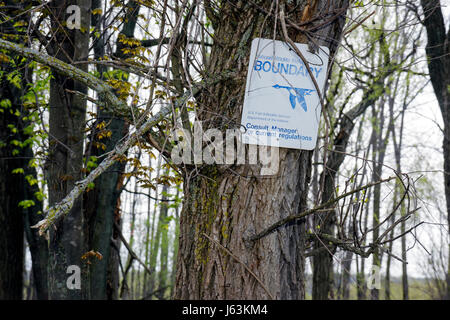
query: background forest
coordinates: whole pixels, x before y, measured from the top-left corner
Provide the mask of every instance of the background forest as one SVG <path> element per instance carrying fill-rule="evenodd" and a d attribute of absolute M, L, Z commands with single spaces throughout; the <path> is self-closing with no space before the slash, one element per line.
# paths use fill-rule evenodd
<path fill-rule="evenodd" d="M 0 0 L 0 299 L 110 299 L 138 300 L 163 299 L 360 299 L 450 299 L 449 231 L 450 193 L 450 3 L 446 0 L 247 0 L 64 0 L 58 1 Z M 328 80 L 320 96 L 322 109 L 318 143 L 314 151 L 279 148 L 279 171 L 273 176 L 261 176 L 260 164 L 174 163 L 173 150 L 183 142 L 172 137 L 177 130 L 193 133 L 196 121 L 201 121 L 203 128 L 239 129 L 252 39 L 256 38 L 276 39 L 289 43 L 307 43 L 312 51 L 326 45 L 330 50 Z M 208 136 L 200 148 L 208 151 Z"/>

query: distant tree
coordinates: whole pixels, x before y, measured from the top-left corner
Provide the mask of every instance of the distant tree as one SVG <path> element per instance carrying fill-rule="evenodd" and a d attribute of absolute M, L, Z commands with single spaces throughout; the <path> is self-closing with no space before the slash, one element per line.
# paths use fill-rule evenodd
<path fill-rule="evenodd" d="M 99 2 L 82 1 L 49 2 L 42 10 L 39 21 L 52 22 L 37 35 L 49 55 L 32 45 L 22 46 L 8 40 L 0 40 L 0 49 L 34 60 L 51 68 L 49 111 L 49 148 L 46 168 L 50 206 L 44 219 L 37 224 L 40 234 L 50 233 L 50 297 L 56 299 L 117 298 L 118 263 L 119 239 L 128 252 L 127 264 L 121 267 L 124 298 L 164 296 L 160 293 L 169 277 L 166 271 L 168 263 L 166 219 L 170 212 L 168 207 L 150 212 L 152 204 L 169 201 L 167 192 L 155 195 L 154 202 L 147 201 L 149 210 L 145 235 L 138 235 L 140 194 L 152 198 L 152 194 L 139 192 L 141 187 L 158 189 L 148 167 L 140 163 L 141 153 L 155 149 L 165 159 L 157 169 L 172 167 L 177 175 L 158 175 L 156 184 L 174 185 L 182 176 L 184 199 L 175 233 L 179 233 L 176 270 L 169 278 L 174 279 L 173 297 L 179 299 L 265 299 L 303 299 L 305 295 L 305 262 L 308 244 L 319 242 L 368 258 L 386 244 L 386 232 L 381 231 L 384 220 L 369 230 L 358 217 L 359 206 L 347 206 L 346 201 L 364 204 L 364 194 L 368 189 L 396 178 L 380 179 L 380 172 L 372 178 L 381 180 L 362 185 L 367 180 L 356 178 L 357 182 L 346 182 L 343 194 L 336 191 L 333 179 L 327 179 L 325 199 L 310 209 L 307 201 L 312 165 L 312 151 L 279 148 L 278 172 L 275 176 L 260 176 L 261 165 L 175 164 L 169 156 L 174 143 L 167 140 L 170 132 L 181 127 L 190 133 L 193 119 L 202 121 L 204 129 L 216 128 L 223 130 L 239 127 L 252 39 L 259 37 L 283 40 L 295 51 L 294 42 L 308 43 L 312 52 L 321 44 L 330 48 L 330 63 L 340 43 L 350 1 L 182 1 L 150 1 L 108 2 L 99 22 L 96 17 Z M 369 99 L 329 126 L 328 117 L 337 118 L 339 110 L 326 110 L 325 123 L 336 136 L 332 151 L 343 153 L 355 121 L 374 102 Z M 336 209 L 337 232 L 310 232 L 305 229 L 306 217 L 319 214 Z M 92 29 L 65 30 L 66 6 L 75 3 L 82 6 L 82 26 L 91 26 L 89 19 L 94 16 Z M 159 39 L 135 39 L 149 31 L 135 32 L 141 21 L 141 5 L 158 25 Z M 73 264 L 83 267 L 83 286 L 80 292 L 69 292 L 65 286 L 67 267 Z M 129 234 L 121 232 L 120 193 L 123 189 L 132 196 Z M 378 93 L 385 82 L 370 74 L 364 94 Z M 97 256 L 97 249 L 105 259 L 93 262 L 83 258 L 90 252 Z M 379 43 L 388 72 L 386 44 L 380 35 Z M 146 238 L 147 248 L 135 248 L 134 240 Z M 333 170 L 338 170 L 343 159 L 331 156 Z M 128 158 L 129 148 L 138 149 L 137 156 Z M 135 183 L 133 191 L 125 189 L 130 180 Z M 353 234 L 341 226 L 355 225 Z M 95 59 L 90 59 L 90 35 Z M 157 46 L 155 51 L 146 52 L 145 47 Z M 123 172 L 126 161 L 129 165 L 131 172 Z M 350 216 L 343 210 L 356 207 Z M 144 252 L 146 264 L 138 257 Z M 140 263 L 139 269 L 132 266 L 135 261 Z M 336 174 L 325 170 L 323 176 Z M 137 93 L 130 96 L 130 87 Z M 142 266 L 148 275 L 141 275 Z M 87 100 L 97 105 L 93 109 Z"/>
<path fill-rule="evenodd" d="M 443 146 L 444 168 L 444 173 L 445 193 L 447 209 L 447 229 L 450 233 L 450 196 L 450 30 L 446 31 L 445 24 L 440 1 L 421 0 L 421 4 L 423 11 L 423 22 L 427 31 L 428 39 L 426 49 L 428 60 L 429 75 L 439 104 L 443 119 L 444 126 L 443 135 L 444 133 Z M 447 282 L 447 299 L 450 299 L 450 245 L 449 243 L 446 280 Z"/>
<path fill-rule="evenodd" d="M 337 57 L 337 62 L 334 66 L 326 108 L 329 114 L 330 127 L 327 131 L 323 130 L 326 135 L 323 144 L 328 148 L 323 152 L 324 166 L 318 181 L 318 201 L 323 205 L 336 197 L 340 172 L 348 155 L 347 149 L 351 143 L 353 130 L 361 121 L 362 116 L 372 109 L 371 122 L 373 126 L 373 136 L 369 144 L 374 151 L 372 180 L 375 181 L 381 178 L 385 154 L 390 134 L 394 128 L 391 117 L 385 120 L 388 105 L 393 108 L 396 100 L 408 92 L 400 92 L 399 85 L 400 79 L 404 79 L 415 59 L 418 38 L 415 34 L 416 30 L 413 25 L 405 31 L 404 23 L 411 14 L 405 7 L 397 3 L 395 8 L 386 8 L 375 2 L 374 7 L 380 11 L 360 17 L 361 13 L 369 10 L 356 7 L 350 10 L 351 16 L 358 16 L 364 25 L 357 21 L 349 26 L 344 40 L 347 50 Z M 337 248 L 332 244 L 327 245 L 317 239 L 314 244 L 313 263 L 313 285 L 312 298 L 320 300 L 330 299 L 333 292 L 333 255 Z M 314 229 L 316 233 L 336 234 L 337 203 L 332 203 L 329 210 L 316 215 Z M 375 226 L 379 218 L 381 184 L 374 187 L 374 201 Z M 378 229 L 374 229 L 374 240 L 378 237 Z M 377 259 L 379 255 L 376 250 L 373 257 Z M 348 62 L 344 64 L 340 63 L 340 59 Z M 389 32 L 391 28 L 396 32 Z M 363 37 L 365 42 L 359 41 Z M 350 32 L 358 34 L 353 36 Z"/>
<path fill-rule="evenodd" d="M 113 299 L 118 297 L 118 254 L 111 244 L 111 238 L 114 232 L 114 224 L 121 225 L 120 209 L 120 197 L 122 189 L 123 175 L 126 162 L 117 162 L 109 169 L 107 174 L 100 176 L 91 190 L 84 195 L 84 215 L 86 219 L 87 247 L 91 250 L 98 252 L 102 255 L 102 259 L 91 264 L 89 269 L 90 283 L 90 298 L 95 299 Z M 128 126 L 124 118 L 119 117 L 102 105 L 97 106 L 95 123 L 91 132 L 85 154 L 85 159 L 98 159 L 103 153 L 112 151 L 117 143 L 127 134 Z M 125 53 L 128 48 L 126 41 L 134 37 L 140 6 L 137 1 L 128 1 L 123 7 L 123 23 L 117 39 L 113 59 L 124 60 L 131 55 Z M 97 61 L 106 56 L 107 31 L 102 28 L 106 23 L 106 16 L 95 11 L 104 7 L 102 0 L 93 0 L 92 5 L 92 25 L 95 31 L 92 37 L 94 56 Z M 100 78 L 104 79 L 109 76 L 123 86 L 129 81 L 129 74 L 116 69 L 112 70 L 103 64 L 96 64 L 95 66 Z M 119 88 L 116 88 L 116 95 L 120 98 Z M 120 76 L 114 77 L 117 73 Z"/>

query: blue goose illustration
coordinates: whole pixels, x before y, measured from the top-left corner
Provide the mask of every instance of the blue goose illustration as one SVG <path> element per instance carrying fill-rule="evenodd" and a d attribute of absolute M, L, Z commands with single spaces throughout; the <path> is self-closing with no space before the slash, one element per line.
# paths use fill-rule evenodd
<path fill-rule="evenodd" d="M 287 89 L 289 93 L 289 98 L 292 108 L 295 109 L 296 105 L 296 98 L 301 107 L 303 108 L 306 113 L 307 109 L 307 105 L 305 99 L 305 95 L 309 95 L 316 90 L 297 88 L 286 86 L 281 86 L 277 84 L 273 86 L 273 88 L 278 89 Z M 295 93 L 295 94 L 291 91 L 292 89 Z"/>

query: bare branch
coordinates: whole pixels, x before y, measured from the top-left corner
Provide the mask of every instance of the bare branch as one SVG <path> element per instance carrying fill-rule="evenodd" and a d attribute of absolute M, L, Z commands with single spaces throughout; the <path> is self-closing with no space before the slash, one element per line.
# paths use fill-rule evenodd
<path fill-rule="evenodd" d="M 376 182 L 370 183 L 366 185 L 361 187 L 345 193 L 327 202 L 312 209 L 310 209 L 298 214 L 291 215 L 271 225 L 261 232 L 245 240 L 255 242 L 256 241 L 264 237 L 277 229 L 290 222 L 295 220 L 309 216 L 324 208 L 328 208 L 331 204 L 336 202 L 350 195 L 360 192 L 364 190 L 380 184 L 385 183 L 397 178 L 396 176 L 393 176 Z"/>

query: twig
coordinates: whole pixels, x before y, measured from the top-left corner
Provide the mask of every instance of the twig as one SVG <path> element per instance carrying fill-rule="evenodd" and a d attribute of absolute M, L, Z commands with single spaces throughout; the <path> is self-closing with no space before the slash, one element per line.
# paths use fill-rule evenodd
<path fill-rule="evenodd" d="M 312 209 L 310 209 L 298 214 L 291 215 L 271 225 L 261 232 L 245 240 L 254 242 L 262 238 L 284 225 L 294 220 L 300 219 L 315 213 L 319 210 L 329 207 L 332 204 L 340 200 L 341 199 L 353 194 L 372 187 L 376 185 L 391 181 L 398 177 L 394 176 L 386 179 L 371 183 L 348 192 L 341 195 L 327 202 Z"/>
<path fill-rule="evenodd" d="M 82 70 L 64 62 L 54 57 L 52 57 L 44 53 L 1 39 L 0 40 L 0 48 L 8 50 L 30 59 L 34 60 L 50 67 L 63 75 L 67 76 L 84 84 L 97 92 L 100 96 L 101 93 L 109 104 L 107 108 L 111 108 L 113 112 L 124 114 L 129 114 L 129 108 L 124 102 L 120 101 L 114 93 L 111 87 L 101 80 L 90 74 Z"/>
<path fill-rule="evenodd" d="M 362 21 L 357 22 L 355 26 L 354 26 L 349 30 L 346 32 L 345 31 L 345 35 L 346 35 L 352 32 L 353 31 L 363 23 L 374 14 L 375 14 L 375 11 L 374 11 L 366 17 L 361 20 Z"/>
<path fill-rule="evenodd" d="M 165 290 L 171 286 L 165 286 L 161 288 L 159 288 L 156 290 L 154 290 L 154 291 L 147 294 L 142 298 L 141 299 L 141 300 L 145 300 L 152 297 L 153 296 L 157 294 L 161 291 Z"/>
<path fill-rule="evenodd" d="M 295 52 L 301 59 L 305 65 L 308 72 L 316 90 L 323 110 L 325 110 L 324 102 L 323 101 L 323 97 L 319 86 L 311 69 L 307 60 L 295 44 L 289 37 L 287 31 L 285 20 L 284 11 L 285 10 L 281 9 L 280 14 L 280 20 L 285 40 L 286 40 Z"/>
<path fill-rule="evenodd" d="M 118 227 L 117 223 L 113 223 L 115 228 L 118 233 L 119 237 L 128 251 L 132 257 L 132 258 L 136 260 L 142 265 L 146 272 L 150 275 L 153 273 L 145 264 L 136 254 L 132 249 L 129 244 L 124 237 L 121 231 L 119 225 Z"/>
<path fill-rule="evenodd" d="M 171 105 L 163 107 L 158 113 L 147 120 L 124 140 L 116 146 L 102 162 L 83 180 L 76 182 L 74 187 L 66 197 L 49 209 L 45 218 L 31 228 L 39 228 L 39 234 L 43 235 L 48 228 L 55 223 L 58 219 L 62 218 L 69 213 L 75 201 L 87 188 L 89 184 L 93 183 L 95 179 L 103 173 L 112 165 L 122 157 L 128 149 L 135 145 L 143 135 L 172 112 Z M 195 85 L 193 91 L 194 94 L 198 93 L 204 86 L 214 84 L 234 75 L 234 73 L 226 72 L 217 76 L 209 80 Z M 177 99 L 175 103 L 177 107 L 183 106 L 191 96 L 190 91 L 187 94 Z"/>
<path fill-rule="evenodd" d="M 93 183 L 95 179 L 108 169 L 112 165 L 123 156 L 127 150 L 138 142 L 139 138 L 171 112 L 170 108 L 165 107 L 159 112 L 148 120 L 139 128 L 121 143 L 117 145 L 111 153 L 83 180 L 76 182 L 74 187 L 64 199 L 49 209 L 46 217 L 37 224 L 30 228 L 39 228 L 39 234 L 43 235 L 47 229 L 59 219 L 68 214 L 77 198 L 86 190 L 89 184 Z"/>

